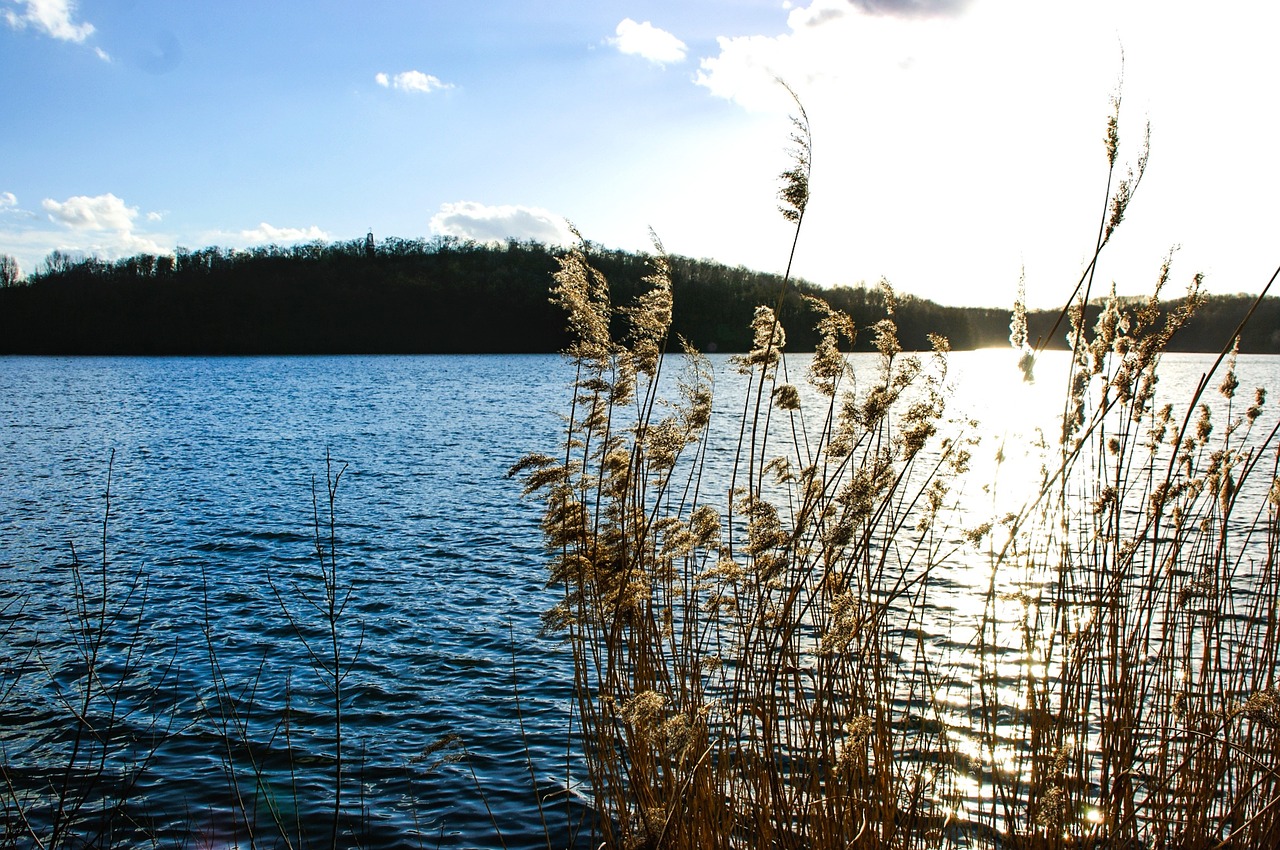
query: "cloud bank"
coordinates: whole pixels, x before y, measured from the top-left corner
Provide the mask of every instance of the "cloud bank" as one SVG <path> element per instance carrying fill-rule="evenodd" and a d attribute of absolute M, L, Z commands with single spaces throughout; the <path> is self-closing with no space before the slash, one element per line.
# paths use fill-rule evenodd
<path fill-rule="evenodd" d="M 430 219 L 431 233 L 480 242 L 503 242 L 509 239 L 538 241 L 547 244 L 569 244 L 573 238 L 564 219 L 544 209 L 510 205 L 489 206 L 475 202 L 442 203 L 441 210 Z"/>
<path fill-rule="evenodd" d="M 60 200 L 45 198 L 40 205 L 49 224 L 42 227 L 23 224 L 0 230 L 0 253 L 14 255 L 25 268 L 38 268 L 42 259 L 55 250 L 78 256 L 96 256 L 108 261 L 144 252 L 146 254 L 173 254 L 174 236 L 147 232 L 147 225 L 161 222 L 167 213 L 163 211 L 143 211 L 111 193 L 94 196 L 79 195 Z M 267 244 L 284 245 L 309 242 L 328 242 L 333 238 L 318 226 L 290 227 L 261 222 L 256 227 L 234 231 L 223 230 L 208 232 L 196 238 L 203 244 L 239 247 Z M 21 208 L 13 192 L 0 192 L 0 214 L 9 219 L 16 217 L 38 221 L 42 216 Z"/>
<path fill-rule="evenodd" d="M 616 37 L 608 39 L 608 43 L 618 49 L 621 53 L 639 56 L 653 63 L 662 65 L 681 62 L 685 59 L 688 47 L 671 33 L 655 27 L 649 22 L 638 23 L 630 18 L 626 18 L 616 26 Z"/>
<path fill-rule="evenodd" d="M 446 90 L 454 88 L 453 84 L 446 83 L 434 75 L 428 74 L 415 70 L 409 70 L 392 75 L 382 72 L 375 74 L 375 82 L 380 86 L 408 92 L 421 93 L 429 93 L 439 90 Z"/>
<path fill-rule="evenodd" d="M 7 9 L 3 14 L 8 24 L 15 29 L 20 29 L 30 26 L 56 39 L 78 43 L 84 42 L 95 30 L 94 25 L 87 23 L 77 23 L 73 20 L 76 10 L 74 0 L 11 0 L 19 6 L 19 10 Z"/>
<path fill-rule="evenodd" d="M 112 259 L 139 253 L 163 254 L 171 252 L 150 235 L 136 232 L 135 223 L 139 216 L 139 207 L 127 205 L 124 200 L 111 193 L 94 196 L 73 196 L 61 201 L 50 198 L 43 199 L 41 206 L 53 228 L 22 228 L 6 234 L 3 250 L 15 253 L 27 268 L 34 268 L 41 256 L 55 250 Z M 21 210 L 13 193 L 0 193 L 0 210 L 38 218 L 35 214 Z"/>

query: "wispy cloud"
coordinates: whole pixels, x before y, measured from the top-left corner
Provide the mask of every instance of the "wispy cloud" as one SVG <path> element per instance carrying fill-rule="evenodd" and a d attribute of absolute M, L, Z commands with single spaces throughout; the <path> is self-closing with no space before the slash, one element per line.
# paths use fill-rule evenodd
<path fill-rule="evenodd" d="M 4 210 L 17 207 L 17 197 L 11 192 L 0 192 L 0 210 Z"/>
<path fill-rule="evenodd" d="M 543 209 L 512 205 L 490 206 L 475 202 L 464 201 L 456 203 L 445 203 L 430 221 L 430 230 L 436 234 L 483 242 L 501 242 L 510 239 L 531 240 L 549 244 L 566 244 L 574 240 L 563 217 Z"/>
<path fill-rule="evenodd" d="M 8 0 L 17 5 L 18 9 L 6 9 L 2 15 L 10 26 L 19 29 L 29 26 L 56 39 L 78 43 L 84 42 L 95 30 L 94 26 L 86 22 L 78 23 L 74 21 L 76 10 L 75 0 Z M 99 55 L 106 59 L 106 54 L 99 51 Z"/>
<path fill-rule="evenodd" d="M 615 47 L 624 54 L 636 55 L 658 64 L 678 63 L 685 59 L 687 48 L 683 42 L 670 33 L 654 26 L 648 21 L 638 23 L 630 18 L 626 18 L 616 26 L 616 37 L 608 38 L 608 43 Z"/>
<path fill-rule="evenodd" d="M 444 82 L 436 76 L 415 70 L 410 70 L 391 75 L 381 71 L 375 75 L 375 80 L 378 85 L 408 92 L 429 93 L 439 90 L 446 90 L 454 88 L 452 84 Z"/>

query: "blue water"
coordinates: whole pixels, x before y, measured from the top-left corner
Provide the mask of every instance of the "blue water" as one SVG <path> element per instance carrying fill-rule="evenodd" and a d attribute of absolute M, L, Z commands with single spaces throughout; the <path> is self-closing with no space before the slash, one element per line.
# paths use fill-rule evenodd
<path fill-rule="evenodd" d="M 91 580 L 100 566 L 108 471 L 111 493 L 105 548 L 114 589 L 110 602 L 141 616 L 141 652 L 123 686 L 137 713 L 117 724 L 144 738 L 131 757 L 159 742 L 132 795 L 135 812 L 171 836 L 192 830 L 200 841 L 227 845 L 247 839 L 228 778 L 233 767 L 243 795 L 256 795 L 253 760 L 261 760 L 289 821 L 294 808 L 323 845 L 333 800 L 333 701 L 298 635 L 324 623 L 303 597 L 320 593 L 312 482 L 320 500 L 327 546 L 326 454 L 338 481 L 335 513 L 337 578 L 351 600 L 339 623 L 351 673 L 344 683 L 346 779 L 343 794 L 361 818 L 365 846 L 497 846 L 500 841 L 483 802 L 493 810 L 508 847 L 545 843 L 519 727 L 522 715 L 540 783 L 564 785 L 567 667 L 556 645 L 538 638 L 538 615 L 552 600 L 540 576 L 538 514 L 504 473 L 525 451 L 553 446 L 568 373 L 560 358 L 507 356 L 151 359 L 3 359 L 0 365 L 0 547 L 0 606 L 11 629 L 0 637 L 1 689 L 24 673 L 3 709 L 6 760 L 38 780 L 66 760 L 67 710 L 56 702 L 50 679 L 76 694 L 70 610 L 73 550 Z M 422 751 L 444 735 L 459 735 L 470 759 L 439 765 Z M 237 715 L 220 709 L 213 660 L 236 697 Z M 228 755 L 219 737 L 241 739 L 247 749 Z M 121 639 L 107 654 L 112 664 L 125 665 Z M 289 743 L 281 719 L 287 694 L 290 711 Z M 125 598 L 135 573 L 147 586 Z M 518 713 L 513 680 L 523 697 Z"/>
<path fill-rule="evenodd" d="M 328 661 L 321 575 L 326 564 L 337 567 L 337 600 L 348 600 L 337 621 L 343 714 L 340 844 L 373 847 L 523 847 L 568 846 L 581 811 L 579 777 L 566 762 L 571 669 L 563 646 L 539 635 L 539 616 L 556 598 L 544 585 L 537 508 L 504 473 L 524 452 L 554 449 L 572 373 L 555 355 L 253 358 L 0 358 L 0 760 L 18 792 L 0 792 L 0 823 L 19 828 L 13 800 L 21 797 L 35 817 L 50 817 L 49 800 L 99 774 L 109 782 L 89 789 L 93 800 L 126 799 L 125 817 L 166 846 L 240 846 L 329 845 L 335 799 L 335 699 L 323 670 Z M 958 385 L 956 405 L 993 423 L 1044 396 L 1047 416 L 1060 412 L 1061 382 L 1042 377 L 1039 390 L 996 388 L 991 356 L 976 352 L 954 360 L 981 380 Z M 110 732 L 105 769 L 92 769 L 101 747 L 86 736 L 77 752 L 74 718 L 85 688 L 82 623 L 108 617 L 87 724 Z M 1191 387 L 1213 358 L 1170 358 L 1161 387 Z M 1278 358 L 1241 358 L 1242 389 L 1276 383 Z M 332 562 L 316 556 L 316 531 L 329 555 L 327 484 L 337 473 Z M 709 466 L 733 455 L 734 430 L 712 434 Z M 733 382 L 732 369 L 716 358 L 719 389 Z M 942 571 L 939 586 L 959 591 L 966 581 Z M 89 610 L 76 612 L 76 575 Z M 108 597 L 101 607 L 104 542 Z M 85 810 L 81 826 L 92 831 L 94 811 Z M 66 771 L 73 752 L 85 773 Z M 536 803 L 547 797 L 546 827 Z"/>

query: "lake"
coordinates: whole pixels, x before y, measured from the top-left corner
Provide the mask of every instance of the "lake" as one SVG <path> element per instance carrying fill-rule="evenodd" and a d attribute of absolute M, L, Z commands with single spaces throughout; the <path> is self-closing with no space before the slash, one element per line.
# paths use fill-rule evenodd
<path fill-rule="evenodd" d="M 100 649 L 103 694 L 90 713 L 113 730 L 110 778 L 139 827 L 167 838 L 190 835 L 195 846 L 233 846 L 248 839 L 239 813 L 252 808 L 260 822 L 323 824 L 333 806 L 334 744 L 332 678 L 323 675 L 326 641 L 338 638 L 344 700 L 344 798 L 362 846 L 498 846 L 547 846 L 532 777 L 548 801 L 549 829 L 562 847 L 579 802 L 576 776 L 566 778 L 570 661 L 558 642 L 539 636 L 539 615 L 558 597 L 545 586 L 538 508 L 504 472 L 526 452 L 555 449 L 573 373 L 559 356 L 490 356 L 227 358 L 0 358 L 0 757 L 16 790 L 0 809 L 13 818 L 13 796 L 37 795 L 86 778 L 66 772 L 85 666 L 75 647 L 93 647 L 92 634 L 77 629 L 75 575 L 82 575 L 89 614 L 106 610 L 115 636 Z M 979 416 L 993 439 L 1028 439 L 1036 425 L 1052 430 L 1065 382 L 1052 376 L 1066 358 L 1046 355 L 1037 384 L 1021 385 L 1008 351 L 952 354 L 956 410 Z M 332 530 L 338 601 L 348 600 L 333 633 L 326 631 L 317 533 L 329 553 L 327 481 L 338 473 Z M 1184 398 L 1214 358 L 1169 354 L 1161 371 L 1164 399 Z M 1280 385 L 1280 357 L 1240 357 L 1241 392 Z M 950 621 L 968 629 L 962 564 L 938 577 Z M 716 356 L 717 389 L 732 397 L 736 379 L 723 356 Z M 713 431 L 721 443 L 732 433 L 732 411 L 720 410 Z M 104 540 L 109 587 L 105 607 L 99 590 Z"/>

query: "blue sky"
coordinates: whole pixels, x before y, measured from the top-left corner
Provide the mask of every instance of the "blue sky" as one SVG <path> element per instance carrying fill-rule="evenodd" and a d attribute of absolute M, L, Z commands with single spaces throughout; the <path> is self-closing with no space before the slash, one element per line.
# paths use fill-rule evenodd
<path fill-rule="evenodd" d="M 1272 39 L 1280 13 L 1257 2 L 946 0 L 646 0 L 596 2 L 245 0 L 0 0 L 0 249 L 30 273 L 52 249 L 116 256 L 188 248 L 393 236 L 562 238 L 567 218 L 590 240 L 610 247 L 646 249 L 651 226 L 670 252 L 774 271 L 784 266 L 791 232 L 776 210 L 777 174 L 786 166 L 789 102 L 774 78 L 784 78 L 804 101 L 814 132 L 813 195 L 795 269 L 819 285 L 892 282 L 898 289 L 949 304 L 1008 305 L 1024 272 L 1031 304 L 1051 307 L 1067 297 L 1092 244 L 1105 193 L 1104 124 L 1122 72 L 1121 160 L 1136 161 L 1146 121 L 1153 127 L 1149 168 L 1099 273 L 1125 293 L 1145 293 L 1172 246 L 1176 287 L 1203 270 L 1211 292 L 1258 291 L 1280 261 L 1280 166 Z"/>

